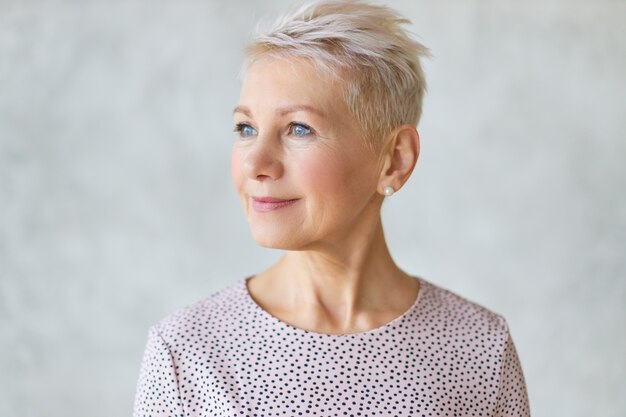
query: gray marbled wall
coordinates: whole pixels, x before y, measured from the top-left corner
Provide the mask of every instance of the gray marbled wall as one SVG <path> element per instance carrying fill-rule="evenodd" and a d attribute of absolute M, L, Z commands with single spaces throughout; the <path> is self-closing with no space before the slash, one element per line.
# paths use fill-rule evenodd
<path fill-rule="evenodd" d="M 230 180 L 231 113 L 237 99 L 240 49 L 257 17 L 274 15 L 293 2 L 215 1 L 0 1 L 0 416 L 130 416 L 139 366 L 148 326 L 167 314 L 266 266 L 281 254 L 255 245 Z M 554 417 L 623 416 L 626 411 L 626 164 L 626 33 L 624 1 L 387 1 L 414 21 L 413 30 L 435 55 L 425 66 L 429 84 L 420 131 L 422 143 L 421 157 L 409 183 L 386 203 L 383 214 L 389 245 L 399 266 L 504 315 L 510 325 L 527 380 L 533 415 Z"/>

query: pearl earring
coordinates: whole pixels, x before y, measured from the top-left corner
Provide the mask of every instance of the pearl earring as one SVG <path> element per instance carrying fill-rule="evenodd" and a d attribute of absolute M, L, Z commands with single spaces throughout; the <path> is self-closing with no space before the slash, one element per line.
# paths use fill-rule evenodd
<path fill-rule="evenodd" d="M 384 189 L 384 193 L 386 196 L 390 196 L 393 195 L 394 191 L 394 189 L 390 186 L 385 186 Z"/>

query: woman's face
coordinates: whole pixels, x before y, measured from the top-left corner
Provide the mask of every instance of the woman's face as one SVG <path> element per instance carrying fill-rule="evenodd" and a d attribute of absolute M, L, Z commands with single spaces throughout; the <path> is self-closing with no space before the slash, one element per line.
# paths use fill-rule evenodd
<path fill-rule="evenodd" d="M 338 84 L 317 71 L 306 61 L 297 59 L 283 60 L 264 58 L 255 62 L 248 70 L 242 84 L 239 102 L 234 112 L 235 137 L 231 155 L 231 175 L 255 240 L 262 246 L 288 250 L 305 249 L 319 243 L 340 243 L 359 225 L 379 215 L 382 196 L 377 191 L 379 172 L 378 156 L 369 153 L 363 144 L 357 123 L 340 97 Z M 296 201 L 281 205 L 255 202 L 255 198 L 266 197 Z"/>

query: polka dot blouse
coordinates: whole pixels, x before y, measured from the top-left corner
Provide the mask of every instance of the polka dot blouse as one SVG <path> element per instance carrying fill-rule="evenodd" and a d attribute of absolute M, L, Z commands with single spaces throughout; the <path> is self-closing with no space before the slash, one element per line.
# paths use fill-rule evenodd
<path fill-rule="evenodd" d="M 506 321 L 502 316 L 419 277 L 420 288 L 414 304 L 399 317 L 373 330 L 348 334 L 323 334 L 294 327 L 276 318 L 256 304 L 247 289 L 247 276 L 196 302 L 169 315 L 150 327 L 136 387 L 133 417 L 226 416 L 346 416 L 406 416 L 429 417 L 507 416 L 530 417 L 526 387 L 521 365 Z"/>

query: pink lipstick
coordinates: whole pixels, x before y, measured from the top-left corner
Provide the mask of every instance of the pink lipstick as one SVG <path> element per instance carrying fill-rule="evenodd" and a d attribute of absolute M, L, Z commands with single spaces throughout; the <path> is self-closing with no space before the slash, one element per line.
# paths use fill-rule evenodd
<path fill-rule="evenodd" d="M 293 199 L 289 200 L 270 197 L 252 197 L 252 203 L 253 207 L 256 211 L 263 212 L 267 212 L 289 206 L 295 203 L 299 199 Z"/>

